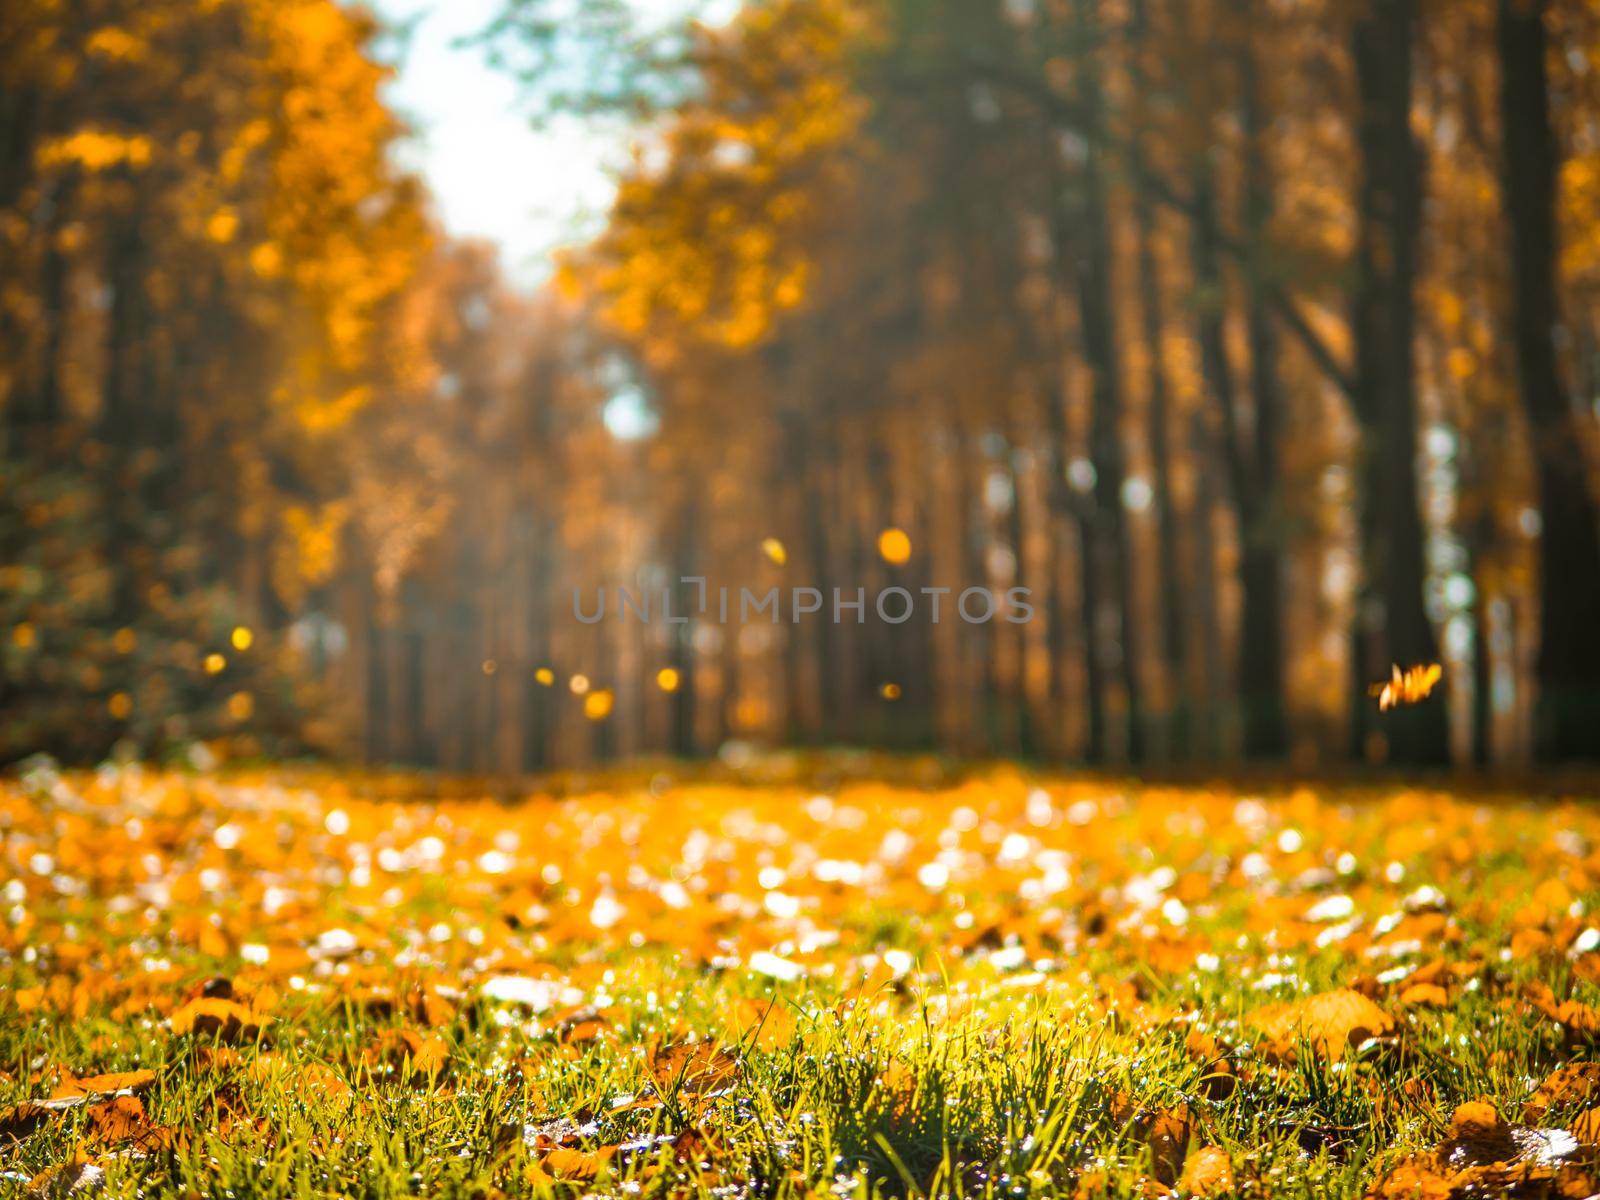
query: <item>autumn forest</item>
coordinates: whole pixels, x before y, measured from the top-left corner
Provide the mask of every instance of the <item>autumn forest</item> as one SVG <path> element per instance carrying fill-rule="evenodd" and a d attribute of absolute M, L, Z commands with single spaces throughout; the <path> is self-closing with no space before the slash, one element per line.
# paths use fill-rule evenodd
<path fill-rule="evenodd" d="M 512 3 L 480 36 L 519 85 L 531 122 L 574 113 L 635 124 L 635 150 L 600 234 L 563 252 L 553 282 L 535 293 L 506 282 L 490 245 L 452 239 L 392 152 L 405 124 L 384 102 L 380 22 L 325 0 L 65 4 L 18 0 L 1 17 L 0 224 L 4 490 L 0 497 L 0 753 L 91 760 L 122 744 L 155 755 L 198 740 L 488 773 L 663 753 L 696 757 L 729 745 L 853 745 L 1077 762 L 1515 763 L 1587 757 L 1600 706 L 1600 531 L 1594 462 L 1600 343 L 1600 13 L 1565 2 L 779 0 L 638 36 L 620 4 Z M 723 620 L 690 590 L 865 592 L 864 618 Z M 895 588 L 985 588 L 1001 599 L 994 621 L 882 620 L 871 598 Z M 675 596 L 686 622 L 573 618 L 605 588 Z M 1380 713 L 1370 693 L 1394 668 L 1438 662 L 1444 677 L 1429 702 Z M 885 531 L 908 540 L 901 560 L 879 553 Z"/>
<path fill-rule="evenodd" d="M 0 0 L 0 1195 L 37 1200 L 1187 1200 L 1191 1197 L 1590 1200 L 1600 1195 L 1600 76 L 1600 3 L 1582 0 Z"/>

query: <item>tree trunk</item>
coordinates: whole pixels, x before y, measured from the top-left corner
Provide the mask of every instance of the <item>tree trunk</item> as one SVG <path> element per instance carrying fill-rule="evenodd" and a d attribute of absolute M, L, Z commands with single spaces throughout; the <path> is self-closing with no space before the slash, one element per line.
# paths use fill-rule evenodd
<path fill-rule="evenodd" d="M 1136 763 L 1144 758 L 1142 691 L 1139 680 L 1138 623 L 1132 554 L 1122 500 L 1125 472 L 1120 426 L 1123 403 L 1121 371 L 1115 326 L 1115 289 L 1102 113 L 1103 86 L 1093 47 L 1095 28 L 1086 1 L 1079 0 L 1078 11 L 1081 31 L 1079 100 L 1085 114 L 1084 131 L 1087 145 L 1079 181 L 1080 209 L 1075 215 L 1081 234 L 1075 257 L 1077 298 L 1085 358 L 1092 376 L 1090 458 L 1095 469 L 1093 524 L 1102 538 L 1118 617 L 1117 653 L 1126 704 L 1126 760 Z M 1085 555 L 1089 570 L 1095 570 L 1094 555 Z M 1092 640 L 1094 611 L 1089 609 Z"/>
<path fill-rule="evenodd" d="M 1266 125 L 1255 61 L 1249 48 L 1240 57 L 1245 152 L 1244 219 L 1248 241 L 1245 265 L 1246 315 L 1253 416 L 1253 450 L 1249 486 L 1252 493 L 1248 526 L 1241 506 L 1242 556 L 1240 570 L 1243 604 L 1239 673 L 1244 753 L 1251 758 L 1280 758 L 1289 748 L 1284 674 L 1283 525 L 1280 508 L 1278 439 L 1284 401 L 1281 387 L 1278 330 L 1270 308 L 1267 234 L 1274 206 L 1265 145 Z"/>
<path fill-rule="evenodd" d="M 1424 607 L 1425 539 L 1416 471 L 1417 409 L 1414 373 L 1415 298 L 1422 200 L 1422 158 L 1410 125 L 1414 39 L 1419 0 L 1388 0 L 1364 6 L 1354 25 L 1352 47 L 1359 96 L 1358 133 L 1359 156 L 1357 280 L 1353 316 L 1357 364 L 1357 407 L 1363 430 L 1361 479 L 1363 584 L 1354 654 L 1360 679 L 1375 680 L 1387 674 L 1391 662 L 1402 666 L 1437 661 L 1437 639 Z M 1351 698 L 1360 717 L 1355 733 L 1363 746 L 1371 729 L 1382 729 L 1390 761 L 1410 765 L 1443 765 L 1449 760 L 1448 724 L 1443 692 L 1428 702 L 1394 710 L 1374 727 L 1375 708 L 1361 696 Z"/>
<path fill-rule="evenodd" d="M 1158 553 L 1158 589 L 1160 600 L 1160 649 L 1170 695 L 1166 726 L 1166 754 L 1173 758 L 1186 758 L 1190 751 L 1188 720 L 1186 657 L 1183 616 L 1183 583 L 1179 560 L 1177 513 L 1173 495 L 1170 429 L 1170 391 L 1164 349 L 1165 314 L 1162 299 L 1162 285 L 1154 247 L 1154 217 L 1148 200 L 1141 197 L 1136 205 L 1140 304 L 1148 362 L 1148 428 Z"/>
<path fill-rule="evenodd" d="M 1549 762 L 1600 757 L 1600 517 L 1589 485 L 1578 420 L 1560 376 L 1554 337 L 1559 316 L 1556 294 L 1556 190 L 1559 151 L 1551 125 L 1546 67 L 1547 35 L 1543 21 L 1548 0 L 1499 0 L 1497 26 L 1502 75 L 1501 105 L 1504 146 L 1504 201 L 1512 237 L 1514 338 L 1520 390 L 1531 430 L 1542 521 L 1540 586 L 1541 636 L 1536 668 L 1535 742 L 1537 755 Z"/>

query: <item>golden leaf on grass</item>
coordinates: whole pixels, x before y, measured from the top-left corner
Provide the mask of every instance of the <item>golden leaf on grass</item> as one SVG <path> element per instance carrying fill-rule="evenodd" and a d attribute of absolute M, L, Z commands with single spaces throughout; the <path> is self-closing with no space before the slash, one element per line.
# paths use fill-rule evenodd
<path fill-rule="evenodd" d="M 1404 1007 L 1424 1007 L 1445 1008 L 1449 1002 L 1448 994 L 1443 987 L 1433 983 L 1415 983 L 1400 993 L 1399 1002 Z"/>
<path fill-rule="evenodd" d="M 917 1081 L 914 1071 L 898 1060 L 891 1060 L 878 1076 L 874 1085 L 871 1103 L 879 1109 L 897 1118 L 903 1116 L 909 1111 L 916 1092 Z"/>
<path fill-rule="evenodd" d="M 385 1030 L 380 1035 L 377 1044 L 366 1049 L 362 1055 L 363 1062 L 370 1068 L 382 1068 L 390 1072 L 405 1073 L 409 1065 L 409 1081 L 419 1084 L 443 1071 L 448 1059 L 448 1046 L 442 1038 L 434 1035 L 425 1035 L 409 1030 Z"/>
<path fill-rule="evenodd" d="M 1439 1174 L 1429 1156 L 1422 1156 L 1414 1160 L 1406 1160 L 1379 1178 L 1366 1193 L 1368 1200 L 1450 1200 L 1456 1194 L 1449 1177 Z"/>
<path fill-rule="evenodd" d="M 1175 1184 L 1184 1169 L 1189 1143 L 1196 1129 L 1196 1123 L 1187 1105 L 1181 1105 L 1160 1111 L 1153 1117 L 1147 1140 L 1151 1153 L 1152 1173 L 1158 1181 L 1169 1187 Z"/>
<path fill-rule="evenodd" d="M 1237 1088 L 1238 1080 L 1229 1052 L 1215 1037 L 1198 1026 L 1191 1026 L 1186 1037 L 1185 1049 L 1188 1053 L 1203 1064 L 1204 1072 L 1199 1081 L 1199 1088 L 1209 1099 L 1222 1100 L 1231 1096 Z"/>
<path fill-rule="evenodd" d="M 38 1103 L 25 1101 L 0 1111 L 0 1139 L 20 1140 L 30 1135 L 56 1111 Z"/>
<path fill-rule="evenodd" d="M 616 1147 L 604 1147 L 591 1151 L 561 1147 L 557 1147 L 543 1153 L 537 1162 L 529 1166 L 527 1174 L 530 1183 L 546 1183 L 556 1180 L 587 1182 L 593 1181 L 605 1171 L 610 1160 L 616 1151 Z"/>
<path fill-rule="evenodd" d="M 708 1096 L 719 1094 L 723 1087 L 732 1083 L 739 1073 L 739 1060 L 710 1041 L 671 1045 L 661 1048 L 652 1056 L 651 1070 L 662 1088 L 675 1088 L 695 1095 Z"/>
<path fill-rule="evenodd" d="M 1180 1195 L 1207 1197 L 1231 1193 L 1235 1190 L 1234 1178 L 1229 1155 L 1219 1147 L 1207 1146 L 1199 1149 L 1189 1157 L 1178 1180 L 1177 1189 Z"/>
<path fill-rule="evenodd" d="M 278 1053 L 266 1053 L 258 1056 L 248 1066 L 248 1076 L 269 1086 L 289 1085 L 301 1096 L 316 1096 L 328 1101 L 343 1101 L 350 1093 L 350 1086 L 330 1068 L 318 1062 L 291 1060 Z"/>
<path fill-rule="evenodd" d="M 1465 1165 L 1509 1160 L 1516 1155 L 1517 1149 L 1509 1127 L 1491 1104 L 1482 1100 L 1460 1104 L 1452 1114 L 1448 1137 L 1441 1150 L 1449 1160 Z"/>
<path fill-rule="evenodd" d="M 106 1178 L 104 1170 L 80 1153 L 68 1161 L 46 1169 L 30 1179 L 25 1192 L 31 1200 L 64 1200 L 94 1195 L 104 1190 Z"/>
<path fill-rule="evenodd" d="M 1569 1132 L 1509 1125 L 1489 1102 L 1481 1100 L 1459 1105 L 1454 1111 L 1446 1138 L 1431 1152 L 1410 1155 L 1374 1183 L 1367 1196 L 1379 1198 L 1433 1197 L 1439 1200 L 1463 1200 L 1468 1196 L 1585 1197 L 1594 1192 L 1594 1182 L 1578 1158 L 1578 1140 Z"/>
<path fill-rule="evenodd" d="M 728 1014 L 727 1023 L 730 1038 L 739 1044 L 771 1051 L 780 1049 L 792 1042 L 797 1030 L 796 1016 L 792 1008 L 775 1000 L 765 1002 L 745 1000 L 735 1003 Z"/>
<path fill-rule="evenodd" d="M 239 1052 L 231 1048 L 222 1046 L 202 1046 L 197 1049 L 194 1058 L 195 1066 L 201 1070 L 216 1071 L 228 1070 L 240 1066 L 243 1060 Z"/>
<path fill-rule="evenodd" d="M 1404 671 L 1395 663 L 1390 681 L 1370 686 L 1369 693 L 1378 698 L 1380 712 L 1399 706 L 1416 704 L 1428 698 L 1442 676 L 1442 667 L 1438 664 L 1416 665 Z"/>
<path fill-rule="evenodd" d="M 1600 1040 L 1600 1009 L 1575 1000 L 1557 1002 L 1548 984 L 1530 984 L 1525 994 L 1533 1007 L 1550 1019 L 1560 1025 L 1570 1045 Z"/>
<path fill-rule="evenodd" d="M 213 1037 L 222 1042 L 236 1044 L 256 1041 L 269 1018 L 255 1013 L 233 1000 L 201 998 L 189 1002 L 171 1016 L 171 1027 L 173 1034 L 181 1036 L 189 1034 L 204 1037 Z"/>
<path fill-rule="evenodd" d="M 142 1091 L 153 1085 L 156 1080 L 156 1072 L 149 1070 L 137 1070 L 127 1072 L 111 1073 L 80 1077 L 65 1075 L 52 1092 L 52 1099 L 62 1099 L 85 1096 L 103 1096 L 124 1093 L 131 1094 Z"/>
<path fill-rule="evenodd" d="M 599 1040 L 612 1031 L 612 1024 L 605 1015 L 592 1006 L 578 1006 L 551 1017 L 551 1024 L 559 1040 L 566 1045 L 580 1045 Z"/>
<path fill-rule="evenodd" d="M 1263 1049 L 1267 1056 L 1282 1061 L 1293 1060 L 1298 1044 L 1309 1043 L 1318 1057 L 1330 1061 L 1340 1061 L 1347 1051 L 1357 1050 L 1368 1041 L 1394 1033 L 1395 1025 L 1393 1018 L 1369 998 L 1351 989 L 1339 989 L 1286 1004 L 1273 1005 L 1250 1016 L 1247 1021 L 1264 1037 Z"/>
<path fill-rule="evenodd" d="M 180 1140 L 173 1129 L 154 1124 L 149 1118 L 142 1102 L 137 1096 L 118 1096 L 106 1101 L 91 1105 L 87 1110 L 86 1141 L 92 1146 L 103 1148 L 125 1146 L 139 1153 L 152 1154 L 170 1148 Z"/>
<path fill-rule="evenodd" d="M 1591 1108 L 1580 1113 L 1568 1124 L 1567 1130 L 1581 1146 L 1595 1147 L 1600 1146 L 1600 1108 Z"/>
<path fill-rule="evenodd" d="M 1523 1110 L 1523 1120 L 1530 1124 L 1540 1122 L 1552 1108 L 1562 1109 L 1589 1105 L 1600 1099 L 1600 1063 L 1585 1062 L 1568 1064 L 1559 1068 L 1543 1081 L 1528 1100 Z"/>

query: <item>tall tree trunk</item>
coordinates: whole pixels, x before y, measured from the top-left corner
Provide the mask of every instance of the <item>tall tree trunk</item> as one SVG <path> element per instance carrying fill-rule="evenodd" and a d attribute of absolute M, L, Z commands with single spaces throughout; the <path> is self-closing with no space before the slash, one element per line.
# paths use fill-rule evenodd
<path fill-rule="evenodd" d="M 1280 501 L 1278 440 L 1284 402 L 1280 379 L 1279 332 L 1270 309 L 1270 264 L 1267 240 L 1274 202 L 1265 142 L 1267 123 L 1253 51 L 1247 47 L 1239 57 L 1244 135 L 1244 218 L 1248 242 L 1245 265 L 1246 315 L 1253 416 L 1252 509 L 1249 528 L 1242 528 L 1241 578 L 1243 605 L 1239 674 L 1245 755 L 1256 758 L 1279 758 L 1289 750 L 1286 708 L 1283 575 L 1283 526 Z"/>
<path fill-rule="evenodd" d="M 1386 674 L 1391 661 L 1403 665 L 1436 661 L 1439 647 L 1424 606 L 1425 534 L 1418 491 L 1414 334 L 1422 197 L 1422 157 L 1410 125 L 1414 40 L 1419 0 L 1387 0 L 1363 5 L 1351 31 L 1359 102 L 1357 129 L 1359 156 L 1357 279 L 1352 323 L 1356 340 L 1358 413 L 1362 424 L 1361 477 L 1363 582 L 1357 643 L 1352 648 L 1360 678 L 1374 680 Z M 1393 710 L 1381 723 L 1390 761 L 1411 765 L 1441 765 L 1449 760 L 1448 722 L 1443 693 L 1429 702 Z M 1355 733 L 1364 745 L 1375 711 L 1363 695 L 1352 697 L 1359 719 Z"/>
<path fill-rule="evenodd" d="M 1195 716 L 1195 739 L 1200 756 L 1214 760 L 1222 754 L 1224 742 L 1218 716 L 1224 694 L 1224 661 L 1221 627 L 1218 610 L 1217 551 L 1213 528 L 1218 501 L 1216 484 L 1217 460 L 1212 437 L 1203 419 L 1196 413 L 1190 432 L 1197 460 L 1197 484 L 1191 514 L 1193 556 L 1193 610 L 1197 634 L 1199 679 L 1193 691 L 1199 706 Z"/>
<path fill-rule="evenodd" d="M 1548 36 L 1543 22 L 1548 0 L 1499 0 L 1497 27 L 1502 76 L 1501 105 L 1504 146 L 1504 201 L 1512 236 L 1514 338 L 1520 390 L 1531 429 L 1542 522 L 1540 586 L 1541 636 L 1536 669 L 1538 687 L 1535 721 L 1536 753 L 1548 761 L 1600 757 L 1600 517 L 1588 480 L 1577 417 L 1560 376 L 1554 338 L 1559 317 L 1557 300 L 1556 191 L 1559 153 L 1550 118 L 1546 59 Z"/>
<path fill-rule="evenodd" d="M 1140 305 L 1148 363 L 1148 403 L 1147 420 L 1156 522 L 1158 586 L 1160 605 L 1160 650 L 1170 696 L 1166 735 L 1168 757 L 1183 758 L 1190 752 L 1189 717 L 1193 707 L 1188 703 L 1182 573 L 1180 569 L 1176 504 L 1173 496 L 1170 428 L 1170 390 L 1164 348 L 1165 313 L 1162 298 L 1162 284 L 1154 246 L 1154 217 L 1148 199 L 1141 196 L 1134 207 L 1138 229 L 1138 262 Z"/>
<path fill-rule="evenodd" d="M 1276 632 L 1280 627 L 1280 593 L 1276 560 L 1262 540 L 1265 514 L 1253 456 L 1247 454 L 1240 426 L 1238 386 L 1226 342 L 1227 285 L 1222 270 L 1214 166 L 1206 157 L 1196 164 L 1191 251 L 1195 277 L 1198 337 L 1202 378 L 1217 415 L 1217 455 L 1227 482 L 1227 496 L 1234 512 L 1242 549 L 1237 576 L 1241 592 L 1241 630 L 1238 642 L 1237 700 L 1243 711 L 1247 753 L 1274 754 L 1282 750 L 1263 737 L 1262 713 L 1270 713 L 1281 696 L 1271 682 L 1281 677 Z M 1260 385 L 1252 354 L 1252 383 Z"/>
<path fill-rule="evenodd" d="M 1473 604 L 1471 669 L 1473 692 L 1472 717 L 1472 760 L 1475 767 L 1486 768 L 1493 763 L 1493 677 L 1491 635 L 1487 597 L 1481 589 L 1481 577 L 1480 588 Z"/>
<path fill-rule="evenodd" d="M 1117 651 L 1126 704 L 1126 758 L 1133 763 L 1144 758 L 1142 690 L 1139 679 L 1139 628 L 1132 554 L 1122 499 L 1125 471 L 1120 425 L 1123 403 L 1121 368 L 1115 326 L 1115 299 L 1103 115 L 1103 84 L 1096 57 L 1098 28 L 1086 0 L 1079 0 L 1079 101 L 1084 113 L 1085 154 L 1079 181 L 1079 211 L 1075 214 L 1081 233 L 1075 253 L 1076 289 L 1084 352 L 1092 377 L 1090 455 L 1095 471 L 1093 524 L 1102 537 L 1119 620 Z M 1089 570 L 1095 570 L 1094 555 L 1085 555 Z"/>
<path fill-rule="evenodd" d="M 699 514 L 695 494 L 690 490 L 683 499 L 678 514 L 678 535 L 672 560 L 678 576 L 671 584 L 673 594 L 671 604 L 673 623 L 670 630 L 669 663 L 677 673 L 678 686 L 671 698 L 671 750 L 674 755 L 684 759 L 696 757 L 698 748 L 696 730 L 697 700 L 696 651 L 692 636 L 702 615 L 696 610 L 702 594 L 700 588 L 712 587 L 710 580 L 701 585 L 687 584 L 682 580 L 696 577 L 699 554 L 696 536 Z"/>

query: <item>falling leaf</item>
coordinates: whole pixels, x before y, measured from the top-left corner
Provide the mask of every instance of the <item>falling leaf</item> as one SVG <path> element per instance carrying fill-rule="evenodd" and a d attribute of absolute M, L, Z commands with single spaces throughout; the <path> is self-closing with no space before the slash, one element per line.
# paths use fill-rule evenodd
<path fill-rule="evenodd" d="M 1370 694 L 1378 698 L 1380 711 L 1386 711 L 1397 706 L 1418 704 L 1429 697 L 1442 676 L 1442 667 L 1438 664 L 1414 666 L 1403 671 L 1397 664 L 1393 666 L 1391 679 L 1383 683 L 1371 685 Z"/>
<path fill-rule="evenodd" d="M 787 552 L 783 542 L 774 537 L 766 537 L 761 544 L 761 549 L 766 558 L 772 563 L 779 566 L 785 565 L 787 561 Z"/>

